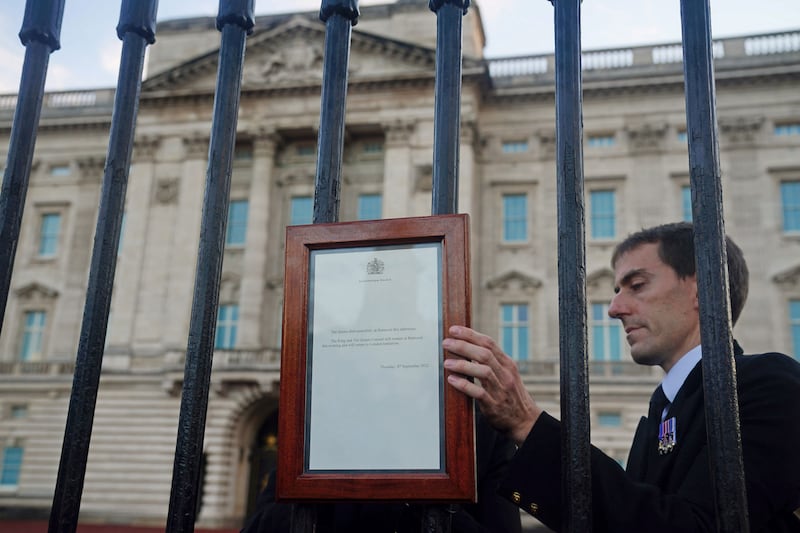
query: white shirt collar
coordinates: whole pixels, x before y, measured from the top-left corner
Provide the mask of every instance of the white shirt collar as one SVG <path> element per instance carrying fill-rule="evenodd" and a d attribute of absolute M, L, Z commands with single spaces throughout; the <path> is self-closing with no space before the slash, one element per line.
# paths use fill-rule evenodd
<path fill-rule="evenodd" d="M 674 402 L 675 397 L 690 373 L 701 359 L 702 355 L 701 346 L 698 345 L 687 353 L 677 361 L 663 379 L 661 383 L 662 388 L 667 398 L 670 403 Z"/>

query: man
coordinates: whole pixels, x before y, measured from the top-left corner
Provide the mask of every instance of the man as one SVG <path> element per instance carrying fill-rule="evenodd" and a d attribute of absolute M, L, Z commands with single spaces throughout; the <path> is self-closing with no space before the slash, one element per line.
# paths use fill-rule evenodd
<path fill-rule="evenodd" d="M 593 530 L 617 532 L 669 532 L 716 531 L 716 519 L 705 427 L 697 285 L 695 272 L 692 224 L 682 223 L 654 227 L 632 235 L 617 247 L 611 260 L 615 273 L 615 295 L 607 313 L 622 322 L 634 361 L 643 365 L 658 365 L 667 373 L 659 389 L 667 396 L 668 407 L 654 409 L 649 421 L 642 419 L 632 445 L 626 472 L 616 462 L 595 448 L 591 450 Z M 450 385 L 476 399 L 489 422 L 520 446 L 505 480 L 501 483 L 500 492 L 553 529 L 559 529 L 561 508 L 561 459 L 559 422 L 541 409 L 527 391 L 513 362 L 491 338 L 464 327 L 454 326 L 443 343 L 445 349 L 464 358 L 445 361 Z M 800 507 L 800 364 L 786 355 L 774 353 L 743 356 L 737 343 L 735 350 L 743 455 L 751 532 L 800 531 L 800 522 L 793 512 Z M 746 298 L 748 271 L 740 249 L 728 238 L 727 249 L 732 320 L 736 322 Z M 479 378 L 477 383 L 464 377 Z"/>

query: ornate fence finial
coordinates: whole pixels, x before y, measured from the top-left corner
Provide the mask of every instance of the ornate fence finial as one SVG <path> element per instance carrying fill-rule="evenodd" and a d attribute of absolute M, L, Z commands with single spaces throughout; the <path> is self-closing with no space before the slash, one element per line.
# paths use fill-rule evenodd
<path fill-rule="evenodd" d="M 116 29 L 118 37 L 122 40 L 126 32 L 134 32 L 140 35 L 146 40 L 148 44 L 153 44 L 155 40 L 156 12 L 157 14 L 158 1 L 146 2 L 139 0 L 123 0 L 120 13 L 120 19 Z"/>
<path fill-rule="evenodd" d="M 60 33 L 64 10 L 65 0 L 29 0 L 26 4 L 22 27 L 19 33 L 19 37 L 23 45 L 27 46 L 30 41 L 39 41 L 51 47 L 51 52 L 60 49 Z"/>
<path fill-rule="evenodd" d="M 350 20 L 352 25 L 355 26 L 360 15 L 358 5 L 358 0 L 322 0 L 319 17 L 325 23 L 334 14 L 338 14 L 343 17 Z"/>
<path fill-rule="evenodd" d="M 216 26 L 217 30 L 222 31 L 223 27 L 228 24 L 236 24 L 246 31 L 249 36 L 252 32 L 255 24 L 254 9 L 254 0 L 220 0 L 218 14 L 216 21 Z"/>
<path fill-rule="evenodd" d="M 439 9 L 445 4 L 451 4 L 462 9 L 464 14 L 466 14 L 468 10 L 470 4 L 470 0 L 429 0 L 429 9 L 434 12 L 438 12 Z"/>

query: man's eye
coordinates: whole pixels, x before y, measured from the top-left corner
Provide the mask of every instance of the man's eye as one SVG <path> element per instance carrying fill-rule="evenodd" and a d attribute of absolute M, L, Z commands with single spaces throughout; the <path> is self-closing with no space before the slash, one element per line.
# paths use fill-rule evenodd
<path fill-rule="evenodd" d="M 638 291 L 644 287 L 644 283 L 638 282 L 636 283 L 632 283 L 630 286 L 631 290 L 636 291 Z"/>

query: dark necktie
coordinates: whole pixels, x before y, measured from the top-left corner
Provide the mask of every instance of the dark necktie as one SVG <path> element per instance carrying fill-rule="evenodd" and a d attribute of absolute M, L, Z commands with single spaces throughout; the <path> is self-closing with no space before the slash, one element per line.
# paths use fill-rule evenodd
<path fill-rule="evenodd" d="M 664 409 L 669 403 L 669 402 L 660 384 L 659 386 L 654 392 L 651 398 L 648 413 L 648 425 L 650 434 L 657 434 Z"/>

